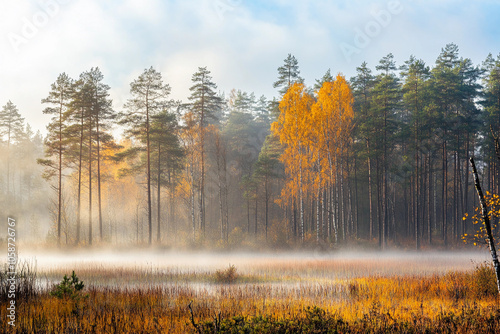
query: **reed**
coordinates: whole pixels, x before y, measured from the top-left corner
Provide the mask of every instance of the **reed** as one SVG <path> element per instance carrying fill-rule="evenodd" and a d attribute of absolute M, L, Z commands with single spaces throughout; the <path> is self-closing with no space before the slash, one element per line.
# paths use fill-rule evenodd
<path fill-rule="evenodd" d="M 172 272 L 160 270 L 147 273 L 142 268 L 130 269 L 133 277 L 143 277 L 143 284 L 128 284 L 123 272 L 118 271 L 111 284 L 106 280 L 114 276 L 108 267 L 91 273 L 95 281 L 90 282 L 75 268 L 76 275 L 85 282 L 84 298 L 58 298 L 50 294 L 51 289 L 33 287 L 30 293 L 19 293 L 16 328 L 1 324 L 0 333 L 231 333 L 283 333 L 287 332 L 320 333 L 350 332 L 355 333 L 420 333 L 424 332 L 483 333 L 500 332 L 500 306 L 498 297 L 494 290 L 494 274 L 490 265 L 480 263 L 469 271 L 451 271 L 446 273 L 357 276 L 350 278 L 327 278 L 322 275 L 311 277 L 297 268 L 298 274 L 295 279 L 277 280 L 270 267 L 264 277 L 257 276 L 247 267 L 233 284 L 215 281 L 217 270 L 205 272 L 184 272 L 172 277 Z M 6 300 L 0 301 L 0 319 L 6 317 Z M 219 275 L 227 274 L 227 268 L 219 270 Z M 253 282 L 244 280 L 251 273 Z M 122 273 L 123 281 L 117 283 Z M 193 314 L 187 307 L 191 304 Z"/>

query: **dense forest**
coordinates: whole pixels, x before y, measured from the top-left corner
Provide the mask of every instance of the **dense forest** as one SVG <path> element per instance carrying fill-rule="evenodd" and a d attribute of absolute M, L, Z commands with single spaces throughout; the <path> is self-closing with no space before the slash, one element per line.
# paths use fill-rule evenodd
<path fill-rule="evenodd" d="M 130 84 L 130 94 L 124 106 L 113 105 L 109 95 L 110 89 L 98 68 L 92 68 L 73 79 L 62 72 L 48 89 L 39 111 L 52 116 L 45 138 L 32 131 L 13 102 L 9 101 L 0 110 L 0 152 L 1 156 L 0 201 L 19 222 L 20 238 L 64 245 L 119 244 L 159 244 L 171 247 L 243 248 L 360 245 L 415 248 L 461 245 L 461 236 L 475 229 L 471 220 L 462 218 L 477 206 L 469 165 L 469 156 L 477 160 L 484 187 L 493 193 L 500 193 L 500 166 L 495 154 L 494 138 L 500 130 L 500 57 L 489 56 L 480 65 L 460 56 L 457 45 L 447 44 L 431 67 L 413 56 L 399 66 L 391 53 L 384 57 L 372 69 L 366 62 L 361 64 L 352 78 L 331 74 L 330 70 L 310 88 L 304 85 L 296 58 L 290 54 L 278 69 L 276 82 L 277 96 L 272 99 L 235 89 L 228 93 L 220 92 L 206 67 L 201 67 L 193 74 L 190 95 L 185 102 L 170 99 L 170 82 L 153 68 L 147 69 Z"/>

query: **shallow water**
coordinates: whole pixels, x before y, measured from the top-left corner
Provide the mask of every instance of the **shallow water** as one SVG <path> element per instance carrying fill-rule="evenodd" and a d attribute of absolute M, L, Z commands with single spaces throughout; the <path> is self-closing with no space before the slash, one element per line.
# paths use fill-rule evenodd
<path fill-rule="evenodd" d="M 349 299 L 351 279 L 360 277 L 413 275 L 422 276 L 441 274 L 451 271 L 470 271 L 476 264 L 490 260 L 488 251 L 464 252 L 340 252 L 331 253 L 309 252 L 277 253 L 217 253 L 181 252 L 150 250 L 114 251 L 91 251 L 79 250 L 60 253 L 55 251 L 49 252 L 24 252 L 18 255 L 21 260 L 27 260 L 37 267 L 37 286 L 42 290 L 48 290 L 60 281 L 65 274 L 70 275 L 74 269 L 79 279 L 84 281 L 86 289 L 119 290 L 153 289 L 163 295 L 167 301 L 173 298 L 201 299 L 209 297 L 219 301 L 228 298 L 258 298 L 278 300 L 287 303 L 297 299 L 310 300 L 327 304 Z M 226 268 L 233 264 L 242 277 L 235 285 L 216 284 L 213 277 L 214 271 Z"/>
<path fill-rule="evenodd" d="M 61 253 L 55 251 L 43 252 L 26 251 L 19 254 L 20 259 L 27 259 L 35 263 L 39 278 L 50 282 L 55 281 L 63 273 L 71 274 L 72 269 L 84 276 L 88 283 L 97 286 L 126 286 L 130 287 L 163 284 L 184 284 L 205 286 L 207 276 L 219 269 L 224 269 L 231 265 L 235 265 L 240 275 L 257 278 L 265 282 L 295 283 L 335 281 L 371 276 L 420 275 L 442 274 L 451 271 L 463 271 L 472 269 L 476 264 L 489 260 L 489 254 L 486 250 L 473 252 L 348 252 L 334 252 L 330 253 L 310 252 L 272 253 L 217 253 L 183 252 L 153 250 L 113 251 L 91 251 L 79 250 Z"/>

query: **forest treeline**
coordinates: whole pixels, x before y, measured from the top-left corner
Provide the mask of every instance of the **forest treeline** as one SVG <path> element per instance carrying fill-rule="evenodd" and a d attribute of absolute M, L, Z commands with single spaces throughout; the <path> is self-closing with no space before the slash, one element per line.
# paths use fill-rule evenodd
<path fill-rule="evenodd" d="M 124 107 L 113 105 L 103 76 L 98 68 L 93 68 L 74 79 L 63 73 L 58 76 L 42 101 L 43 112 L 52 116 L 45 138 L 31 130 L 11 100 L 0 111 L 0 127 L 2 159 L 1 197 L 11 213 L 24 221 L 25 231 L 37 239 L 66 245 L 104 243 L 143 243 L 193 247 L 290 247 L 304 245 L 372 244 L 381 247 L 444 247 L 459 243 L 462 235 L 474 229 L 471 220 L 461 218 L 477 206 L 468 160 L 471 156 L 477 161 L 485 188 L 494 193 L 500 193 L 500 165 L 495 155 L 494 138 L 500 129 L 500 57 L 489 56 L 479 65 L 461 56 L 455 43 L 443 47 L 432 67 L 413 56 L 397 67 L 392 54 L 385 55 L 373 69 L 365 62 L 356 68 L 356 75 L 350 79 L 328 72 L 311 87 L 304 85 L 296 58 L 290 54 L 279 68 L 276 82 L 277 96 L 271 99 L 234 89 L 228 95 L 219 92 L 208 68 L 200 67 L 192 76 L 190 95 L 185 102 L 171 99 L 169 81 L 151 66 L 130 84 L 130 94 Z"/>

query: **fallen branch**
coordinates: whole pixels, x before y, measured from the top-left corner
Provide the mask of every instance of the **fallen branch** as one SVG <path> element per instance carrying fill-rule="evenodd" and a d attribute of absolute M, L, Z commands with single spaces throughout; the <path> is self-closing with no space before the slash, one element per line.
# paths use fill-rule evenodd
<path fill-rule="evenodd" d="M 214 315 L 214 325 L 215 333 L 218 333 L 220 329 L 221 323 L 221 319 L 222 319 L 220 310 L 219 313 Z"/>
<path fill-rule="evenodd" d="M 193 326 L 197 331 L 200 334 L 202 334 L 201 328 L 200 330 L 198 323 L 197 325 L 194 319 L 194 314 L 191 306 L 192 302 L 191 300 L 188 306 L 188 307 L 190 311 L 191 317 L 191 322 Z"/>

